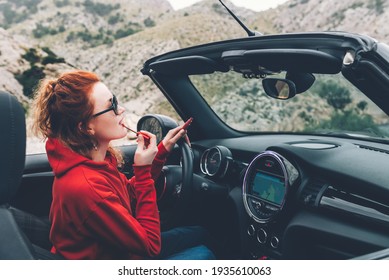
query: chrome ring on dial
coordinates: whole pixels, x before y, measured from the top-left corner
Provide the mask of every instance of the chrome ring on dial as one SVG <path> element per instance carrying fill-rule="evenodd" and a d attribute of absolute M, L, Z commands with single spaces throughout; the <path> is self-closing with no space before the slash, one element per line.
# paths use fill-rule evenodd
<path fill-rule="evenodd" d="M 204 151 L 201 157 L 200 164 L 200 168 L 203 173 L 209 176 L 214 177 L 212 176 L 224 177 L 229 166 L 229 162 L 232 160 L 232 156 L 231 151 L 227 148 L 223 146 L 216 146 L 211 148 Z"/>
<path fill-rule="evenodd" d="M 245 209 L 249 216 L 259 223 L 266 223 L 274 219 L 281 210 L 283 209 L 289 188 L 295 182 L 299 176 L 297 169 L 287 160 L 278 153 L 271 151 L 266 151 L 256 156 L 251 162 L 248 167 L 245 174 L 242 191 Z"/>

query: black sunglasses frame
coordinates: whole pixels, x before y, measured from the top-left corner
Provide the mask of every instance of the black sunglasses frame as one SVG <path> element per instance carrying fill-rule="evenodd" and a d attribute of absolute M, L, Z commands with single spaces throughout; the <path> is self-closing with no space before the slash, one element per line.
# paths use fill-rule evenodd
<path fill-rule="evenodd" d="M 108 112 L 112 110 L 114 111 L 115 115 L 119 115 L 118 107 L 118 103 L 117 99 L 115 95 L 113 95 L 112 99 L 111 103 L 112 102 L 111 106 L 109 108 L 97 113 L 93 115 L 92 114 L 92 118 L 94 118 L 98 116 Z"/>

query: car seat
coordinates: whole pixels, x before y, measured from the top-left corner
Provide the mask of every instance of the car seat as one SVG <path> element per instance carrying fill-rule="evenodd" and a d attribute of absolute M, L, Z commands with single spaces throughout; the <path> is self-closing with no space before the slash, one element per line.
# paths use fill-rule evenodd
<path fill-rule="evenodd" d="M 9 207 L 10 201 L 17 192 L 22 178 L 25 162 L 26 140 L 26 133 L 25 114 L 21 105 L 15 97 L 9 93 L 0 91 L 0 128 L 1 132 L 0 139 L 0 146 L 2 150 L 0 161 L 0 259 L 5 259 L 9 260 L 16 259 L 22 259 L 26 260 L 33 259 L 61 259 L 61 257 L 32 243 L 18 225 L 15 217 Z"/>

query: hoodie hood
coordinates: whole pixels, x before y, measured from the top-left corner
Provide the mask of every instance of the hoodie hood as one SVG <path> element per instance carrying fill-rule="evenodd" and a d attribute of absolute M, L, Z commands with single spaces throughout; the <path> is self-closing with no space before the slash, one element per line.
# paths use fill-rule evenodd
<path fill-rule="evenodd" d="M 79 165 L 83 164 L 97 168 L 100 168 L 105 166 L 109 163 L 105 161 L 101 162 L 96 162 L 77 153 L 67 147 L 61 142 L 57 139 L 49 138 L 46 143 L 46 150 L 49 162 L 50 165 L 56 177 L 59 177 L 63 175 L 71 169 Z"/>

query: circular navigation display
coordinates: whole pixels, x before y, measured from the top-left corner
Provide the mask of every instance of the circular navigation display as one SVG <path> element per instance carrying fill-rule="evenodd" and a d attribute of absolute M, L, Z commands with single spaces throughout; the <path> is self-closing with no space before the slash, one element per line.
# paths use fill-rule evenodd
<path fill-rule="evenodd" d="M 256 156 L 249 165 L 244 177 L 243 188 L 243 192 L 244 204 L 247 212 L 252 218 L 258 222 L 264 223 L 273 219 L 279 211 L 281 211 L 284 205 L 289 183 L 287 168 L 282 157 L 275 152 L 267 151 Z"/>

